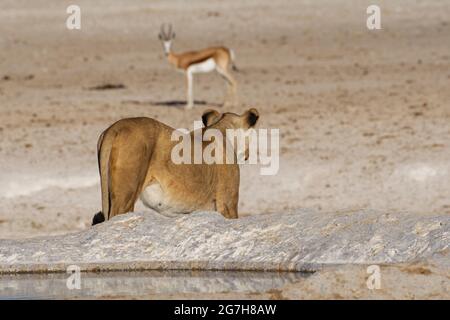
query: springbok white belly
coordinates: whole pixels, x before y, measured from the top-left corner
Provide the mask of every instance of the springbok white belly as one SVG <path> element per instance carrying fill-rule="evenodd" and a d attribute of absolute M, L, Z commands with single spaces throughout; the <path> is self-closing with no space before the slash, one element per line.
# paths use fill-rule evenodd
<path fill-rule="evenodd" d="M 184 208 L 178 204 L 174 203 L 161 187 L 159 183 L 154 183 L 145 188 L 140 197 L 144 205 L 166 216 L 173 217 L 177 215 L 182 214 L 188 213 L 188 209 Z"/>
<path fill-rule="evenodd" d="M 213 57 L 202 62 L 190 65 L 188 68 L 188 72 L 195 73 L 207 73 L 212 71 L 215 70 L 216 66 L 215 59 L 214 61 Z"/>

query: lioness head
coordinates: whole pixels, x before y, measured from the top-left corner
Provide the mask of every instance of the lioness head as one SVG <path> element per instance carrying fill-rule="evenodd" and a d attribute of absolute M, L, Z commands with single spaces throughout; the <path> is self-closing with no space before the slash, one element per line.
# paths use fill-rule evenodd
<path fill-rule="evenodd" d="M 242 129 L 247 130 L 255 126 L 259 118 L 259 113 L 255 108 L 251 108 L 245 112 L 241 115 L 229 112 L 223 113 L 219 113 L 218 111 L 210 109 L 205 111 L 202 116 L 202 121 L 205 127 L 209 127 L 216 124 L 220 122 L 220 126 L 230 129 Z"/>
<path fill-rule="evenodd" d="M 215 110 L 207 110 L 203 113 L 202 118 L 203 125 L 207 128 L 215 128 L 223 130 L 232 129 L 237 130 L 242 129 L 245 136 L 248 130 L 254 128 L 258 122 L 259 116 L 259 112 L 254 108 L 252 108 L 240 115 L 231 112 L 221 113 Z M 239 143 L 234 145 L 235 149 L 235 152 L 238 157 L 244 156 L 246 161 L 249 156 L 249 139 L 244 137 L 245 141 L 245 145 L 241 146 L 244 148 L 239 148 Z"/>

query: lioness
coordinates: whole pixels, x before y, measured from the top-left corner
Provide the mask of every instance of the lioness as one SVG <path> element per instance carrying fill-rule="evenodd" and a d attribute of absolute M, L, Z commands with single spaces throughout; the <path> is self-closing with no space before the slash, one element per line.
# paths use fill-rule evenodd
<path fill-rule="evenodd" d="M 235 160 L 232 164 L 175 164 L 171 158 L 171 150 L 178 142 L 170 140 L 174 129 L 154 119 L 142 117 L 123 119 L 115 123 L 101 134 L 97 145 L 102 197 L 102 211 L 95 214 L 92 225 L 100 223 L 117 215 L 133 211 L 136 202 L 139 196 L 145 205 L 164 215 L 186 214 L 198 210 L 214 210 L 220 212 L 225 218 L 238 218 L 239 176 L 239 166 Z M 202 114 L 202 121 L 205 127 L 201 129 L 202 133 L 209 129 L 217 129 L 226 137 L 226 129 L 240 129 L 247 130 L 256 125 L 259 117 L 257 110 L 252 108 L 241 115 L 230 113 L 220 113 L 211 109 Z M 202 149 L 212 142 L 202 142 Z M 190 131 L 190 137 L 194 140 L 194 131 Z M 235 148 L 233 156 L 237 157 Z"/>

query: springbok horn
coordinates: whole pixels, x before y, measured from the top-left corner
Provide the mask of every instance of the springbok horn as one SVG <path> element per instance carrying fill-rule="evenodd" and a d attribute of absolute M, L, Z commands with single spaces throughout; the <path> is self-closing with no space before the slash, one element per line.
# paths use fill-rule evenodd
<path fill-rule="evenodd" d="M 161 32 L 160 30 L 163 39 L 167 39 L 167 36 L 165 32 L 165 24 L 164 22 L 161 26 Z"/>

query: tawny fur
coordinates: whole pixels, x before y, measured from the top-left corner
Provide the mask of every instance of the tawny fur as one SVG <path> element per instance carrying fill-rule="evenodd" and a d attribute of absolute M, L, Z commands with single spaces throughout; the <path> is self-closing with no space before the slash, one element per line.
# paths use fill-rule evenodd
<path fill-rule="evenodd" d="M 171 141 L 171 136 L 174 129 L 154 119 L 144 117 L 123 119 L 115 123 L 101 134 L 98 143 L 98 159 L 101 182 L 102 202 L 102 212 L 94 217 L 93 225 L 118 215 L 133 211 L 137 200 L 148 187 L 157 185 L 163 194 L 161 206 L 154 204 L 151 208 L 161 213 L 187 214 L 199 210 L 215 210 L 221 213 L 225 218 L 238 218 L 239 180 L 239 165 L 235 162 L 231 164 L 174 164 L 171 159 L 171 151 L 178 141 Z M 230 113 L 221 114 L 216 111 L 208 111 L 201 116 L 205 126 L 202 131 L 212 128 L 220 130 L 225 138 L 227 129 L 248 129 L 256 124 L 259 115 L 254 108 L 241 115 Z M 203 149 L 207 146 L 210 142 L 203 142 Z M 194 139 L 194 133 L 190 132 L 190 138 Z"/>

